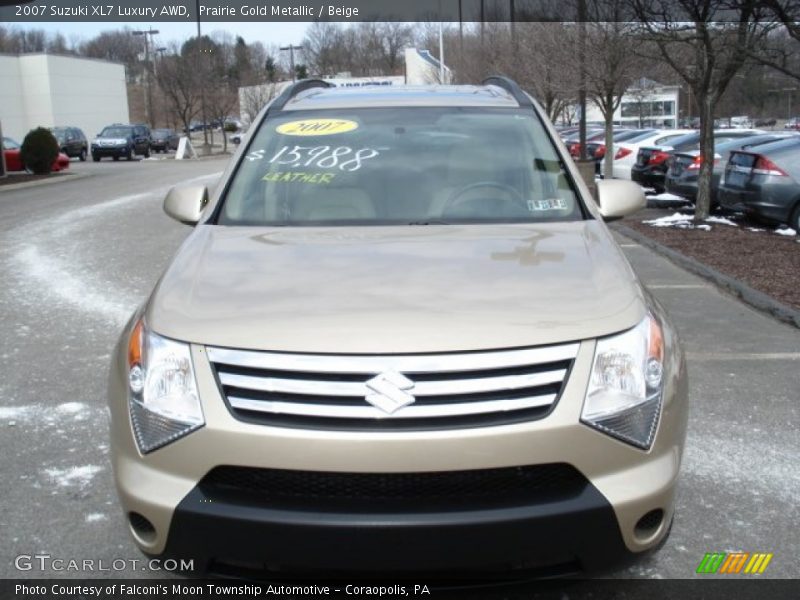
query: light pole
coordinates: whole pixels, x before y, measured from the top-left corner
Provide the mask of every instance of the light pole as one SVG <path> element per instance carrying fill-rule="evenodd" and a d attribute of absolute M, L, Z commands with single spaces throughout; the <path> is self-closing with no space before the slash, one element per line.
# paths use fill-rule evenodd
<path fill-rule="evenodd" d="M 133 35 L 140 35 L 144 36 L 145 52 L 145 120 L 151 127 L 154 126 L 152 115 L 152 109 L 150 87 L 149 54 L 149 47 L 148 36 L 152 37 L 160 32 L 157 30 L 153 30 L 151 26 L 148 30 L 138 30 L 132 31 Z"/>
<path fill-rule="evenodd" d="M 290 55 L 290 66 L 293 83 L 296 81 L 296 74 L 295 67 L 294 54 L 295 50 L 299 51 L 303 50 L 303 46 L 295 46 L 290 44 L 289 46 L 281 47 L 278 49 L 281 51 L 289 51 Z"/>

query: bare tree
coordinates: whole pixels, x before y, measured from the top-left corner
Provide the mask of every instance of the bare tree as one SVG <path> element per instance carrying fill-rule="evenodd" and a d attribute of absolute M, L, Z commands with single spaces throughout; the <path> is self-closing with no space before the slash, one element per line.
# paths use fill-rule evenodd
<path fill-rule="evenodd" d="M 795 0 L 764 0 L 764 4 L 769 12 L 782 26 L 774 31 L 766 38 L 765 43 L 756 48 L 751 53 L 751 57 L 760 63 L 776 70 L 794 79 L 800 79 L 800 4 Z"/>
<path fill-rule="evenodd" d="M 714 158 L 714 115 L 717 104 L 734 76 L 763 43 L 770 28 L 764 25 L 765 17 L 760 0 L 630 0 L 637 17 L 641 39 L 655 44 L 660 56 L 694 92 L 701 119 L 700 148 L 702 159 L 699 175 L 695 219 L 700 220 L 708 218 L 711 198 L 711 180 Z"/>
<path fill-rule="evenodd" d="M 192 119 L 196 116 L 200 108 L 200 97 L 194 57 L 188 54 L 180 54 L 177 45 L 173 43 L 169 47 L 170 52 L 162 58 L 159 65 L 157 81 L 160 88 L 166 99 L 171 111 L 184 126 L 184 130 L 188 133 Z"/>

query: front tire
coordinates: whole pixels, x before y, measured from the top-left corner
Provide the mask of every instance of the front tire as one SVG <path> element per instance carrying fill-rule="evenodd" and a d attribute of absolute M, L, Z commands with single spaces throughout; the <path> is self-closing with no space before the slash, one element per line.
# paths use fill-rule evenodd
<path fill-rule="evenodd" d="M 800 235 L 800 203 L 798 203 L 793 212 L 789 222 L 789 226 L 793 229 Z"/>
<path fill-rule="evenodd" d="M 114 155 L 113 158 L 114 161 L 119 161 L 119 155 Z"/>
<path fill-rule="evenodd" d="M 85 149 L 81 149 L 79 156 L 79 160 L 84 163 L 87 159 L 87 150 Z"/>
<path fill-rule="evenodd" d="M 93 154 L 92 157 L 93 161 L 95 162 L 99 162 L 101 159 L 101 157 L 97 155 Z"/>
<path fill-rule="evenodd" d="M 146 149 L 144 153 L 144 157 L 145 159 L 150 158 L 151 155 L 149 147 L 148 149 Z"/>
<path fill-rule="evenodd" d="M 130 148 L 128 148 L 125 155 L 126 160 L 128 161 L 132 160 L 133 156 L 133 150 Z"/>

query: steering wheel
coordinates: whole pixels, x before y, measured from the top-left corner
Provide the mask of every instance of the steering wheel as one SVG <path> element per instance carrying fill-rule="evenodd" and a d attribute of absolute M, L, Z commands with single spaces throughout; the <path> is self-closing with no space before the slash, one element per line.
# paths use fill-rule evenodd
<path fill-rule="evenodd" d="M 485 188 L 499 190 L 503 192 L 514 205 L 526 214 L 529 212 L 526 204 L 519 192 L 514 188 L 509 185 L 498 182 L 488 181 L 482 181 L 467 185 L 456 191 L 446 201 L 442 210 L 442 215 L 445 216 L 456 208 L 461 204 L 465 204 L 471 200 L 462 200 L 465 195 L 476 190 Z M 478 200 L 485 201 L 490 198 L 485 197 L 473 198 L 472 200 Z"/>

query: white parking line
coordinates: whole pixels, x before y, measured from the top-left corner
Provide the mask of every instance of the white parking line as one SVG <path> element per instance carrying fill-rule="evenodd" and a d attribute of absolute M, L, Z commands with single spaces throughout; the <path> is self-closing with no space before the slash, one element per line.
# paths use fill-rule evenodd
<path fill-rule="evenodd" d="M 650 284 L 645 286 L 649 289 L 701 289 L 711 287 L 705 284 Z"/>
<path fill-rule="evenodd" d="M 715 353 L 687 352 L 687 358 L 693 360 L 721 361 L 732 360 L 762 361 L 767 360 L 800 360 L 800 353 L 796 352 L 760 353 Z"/>

